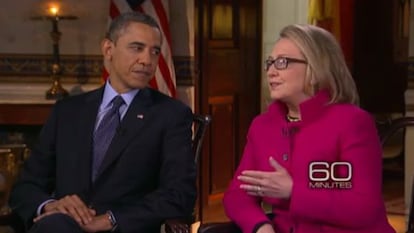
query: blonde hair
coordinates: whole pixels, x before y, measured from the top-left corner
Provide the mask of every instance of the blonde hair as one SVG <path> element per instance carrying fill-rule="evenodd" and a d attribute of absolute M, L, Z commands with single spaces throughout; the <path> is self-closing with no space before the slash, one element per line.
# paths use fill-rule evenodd
<path fill-rule="evenodd" d="M 308 63 L 306 73 L 304 90 L 306 94 L 313 96 L 317 92 L 322 89 L 328 89 L 331 95 L 330 103 L 346 103 L 359 104 L 359 99 L 355 83 L 346 64 L 341 48 L 332 34 L 322 28 L 311 25 L 303 25 L 296 24 L 287 26 L 280 31 L 280 38 L 284 38 L 293 42 L 299 49 Z"/>

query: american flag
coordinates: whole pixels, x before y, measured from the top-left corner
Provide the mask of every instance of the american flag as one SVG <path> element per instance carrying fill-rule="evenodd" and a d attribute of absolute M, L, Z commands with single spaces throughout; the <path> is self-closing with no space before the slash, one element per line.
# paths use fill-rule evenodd
<path fill-rule="evenodd" d="M 161 53 L 157 70 L 156 69 L 155 77 L 150 82 L 151 87 L 170 96 L 175 97 L 176 95 L 176 85 L 175 72 L 172 58 L 171 47 L 171 36 L 169 28 L 168 5 L 168 0 L 110 0 L 110 4 L 109 15 L 111 20 L 122 12 L 133 11 L 140 11 L 153 17 L 158 23 L 161 29 L 163 40 L 161 48 Z"/>

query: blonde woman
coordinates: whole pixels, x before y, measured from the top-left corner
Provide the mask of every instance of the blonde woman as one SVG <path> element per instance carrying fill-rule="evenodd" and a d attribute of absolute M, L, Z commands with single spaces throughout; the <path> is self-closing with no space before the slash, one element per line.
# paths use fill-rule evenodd
<path fill-rule="evenodd" d="M 291 25 L 283 28 L 265 64 L 270 94 L 273 101 L 267 111 L 254 119 L 249 130 L 244 153 L 234 178 L 225 194 L 224 203 L 226 214 L 246 233 L 314 233 L 319 232 L 342 233 L 390 233 L 395 232 L 388 223 L 382 196 L 382 151 L 374 122 L 369 113 L 358 107 L 358 96 L 354 82 L 346 65 L 341 49 L 332 35 L 323 29 L 309 25 Z M 261 202 L 265 202 L 272 206 L 273 219 L 268 219 L 261 207 Z"/>

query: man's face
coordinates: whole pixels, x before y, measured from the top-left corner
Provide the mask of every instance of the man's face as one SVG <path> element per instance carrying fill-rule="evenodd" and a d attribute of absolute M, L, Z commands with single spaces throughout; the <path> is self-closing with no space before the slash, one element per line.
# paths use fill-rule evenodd
<path fill-rule="evenodd" d="M 102 50 L 104 57 L 106 66 L 108 66 L 110 82 L 114 89 L 119 93 L 123 93 L 131 90 L 132 89 L 141 89 L 147 87 L 148 83 L 155 73 L 159 58 L 161 46 L 161 35 L 158 29 L 142 23 L 131 22 L 125 29 L 120 32 L 117 41 L 112 41 L 106 38 L 102 44 Z"/>

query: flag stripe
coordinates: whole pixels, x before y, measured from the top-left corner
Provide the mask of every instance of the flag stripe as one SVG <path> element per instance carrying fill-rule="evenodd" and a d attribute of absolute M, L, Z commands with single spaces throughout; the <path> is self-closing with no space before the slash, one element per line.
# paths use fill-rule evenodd
<path fill-rule="evenodd" d="M 113 1 L 111 1 L 110 4 L 110 17 L 113 18 L 120 14 L 120 13 L 117 7 Z"/>
<path fill-rule="evenodd" d="M 172 81 L 168 67 L 168 66 L 164 58 L 165 57 L 160 57 L 159 64 L 160 69 L 162 74 L 162 76 L 168 88 L 171 93 L 172 96 L 175 96 L 175 85 Z"/>
<path fill-rule="evenodd" d="M 171 36 L 168 23 L 169 21 L 165 11 L 165 9 L 161 0 L 152 0 L 153 6 L 157 16 L 158 16 L 160 25 L 163 31 L 165 37 L 169 45 L 171 45 Z"/>
<path fill-rule="evenodd" d="M 163 78 L 161 77 L 162 75 L 160 69 L 160 63 L 159 65 L 155 73 L 155 74 L 154 78 L 150 80 L 150 83 L 149 83 L 152 88 L 159 90 L 164 93 L 166 93 L 171 96 L 174 96 L 171 94 L 171 90 L 169 90 L 167 86 L 163 85 Z M 141 5 L 140 5 L 136 7 L 137 12 L 138 11 L 144 13 L 144 11 Z M 162 54 L 161 52 L 159 60 L 163 59 L 163 53 Z M 163 51 L 163 48 L 161 48 L 161 51 Z M 156 20 L 158 21 L 157 18 Z M 165 69 L 164 67 L 163 69 Z"/>
<path fill-rule="evenodd" d="M 171 96 L 175 96 L 175 78 L 174 67 L 172 59 L 166 59 L 171 56 L 171 52 L 170 45 L 167 40 L 162 43 L 161 48 L 161 54 L 159 67 L 160 71 L 159 70 L 158 77 L 156 74 L 159 90 L 165 93 L 168 91 Z M 141 6 L 141 10 L 146 13 L 152 16 L 158 23 L 162 27 L 167 24 L 162 23 L 161 19 L 157 13 L 153 4 L 152 0 L 146 0 Z M 164 33 L 170 31 L 168 30 L 161 29 L 162 36 L 164 39 L 170 37 Z M 174 84 L 173 87 L 167 84 L 162 80 L 168 80 Z M 164 58 L 166 65 L 161 65 Z M 166 2 L 162 4 L 167 5 Z M 165 19 L 169 19 L 166 16 Z M 165 6 L 162 8 L 166 8 Z"/>
<path fill-rule="evenodd" d="M 168 1 L 166 0 L 147 0 L 143 1 L 123 0 L 110 0 L 110 19 L 114 18 L 122 12 L 133 11 L 139 11 L 152 16 L 160 26 L 163 42 L 161 46 L 161 53 L 159 59 L 159 63 L 153 79 L 151 79 L 149 83 L 151 87 L 173 97 L 176 97 L 176 85 L 174 67 L 171 52 L 171 36 L 168 21 Z"/>
<path fill-rule="evenodd" d="M 158 86 L 155 78 L 151 79 L 149 83 L 152 88 L 157 89 L 158 89 Z"/>

